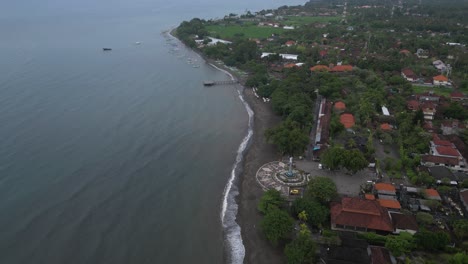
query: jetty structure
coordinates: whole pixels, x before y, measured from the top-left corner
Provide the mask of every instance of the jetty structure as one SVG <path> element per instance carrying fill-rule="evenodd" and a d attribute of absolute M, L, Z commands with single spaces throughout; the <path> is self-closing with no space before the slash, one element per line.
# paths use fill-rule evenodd
<path fill-rule="evenodd" d="M 235 79 L 236 80 L 219 81 L 204 81 L 203 84 L 205 86 L 223 85 L 225 85 L 235 84 L 239 83 L 239 81 Z"/>

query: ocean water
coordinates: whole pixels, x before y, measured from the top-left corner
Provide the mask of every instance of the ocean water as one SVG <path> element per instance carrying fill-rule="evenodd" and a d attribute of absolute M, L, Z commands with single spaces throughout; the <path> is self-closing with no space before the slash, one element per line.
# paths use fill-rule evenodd
<path fill-rule="evenodd" d="M 244 150 L 252 133 L 252 113 L 236 86 L 202 87 L 203 80 L 228 80 L 229 75 L 203 62 L 200 57 L 163 32 L 192 17 L 215 18 L 231 12 L 237 13 L 275 7 L 285 4 L 302 4 L 302 2 L 246 1 L 225 2 L 212 0 L 194 1 L 105 0 L 101 1 L 17 0 L 2 4 L 0 13 L 0 263 L 203 263 L 242 262 L 244 252 L 239 226 L 235 223 L 237 180 Z M 103 52 L 102 47 L 111 47 L 113 51 Z"/>

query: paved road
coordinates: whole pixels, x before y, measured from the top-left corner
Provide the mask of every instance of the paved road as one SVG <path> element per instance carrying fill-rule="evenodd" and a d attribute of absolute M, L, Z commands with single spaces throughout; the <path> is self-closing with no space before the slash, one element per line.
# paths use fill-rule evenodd
<path fill-rule="evenodd" d="M 336 183 L 339 194 L 353 196 L 357 196 L 360 190 L 360 186 L 368 181 L 377 180 L 374 172 L 368 169 L 363 170 L 353 175 L 344 174 L 346 172 L 341 170 L 335 171 L 331 171 L 318 168 L 318 162 L 301 160 L 296 161 L 296 168 L 303 170 L 310 173 L 312 177 L 317 176 L 329 177 Z"/>

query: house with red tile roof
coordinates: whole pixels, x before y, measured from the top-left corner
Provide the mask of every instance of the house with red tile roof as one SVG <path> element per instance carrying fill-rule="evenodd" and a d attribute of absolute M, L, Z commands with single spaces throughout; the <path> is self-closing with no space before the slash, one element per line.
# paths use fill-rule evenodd
<path fill-rule="evenodd" d="M 390 215 L 392 219 L 393 225 L 395 229 L 394 234 L 398 234 L 402 232 L 407 232 L 413 234 L 415 234 L 419 229 L 416 218 L 415 219 L 414 215 L 410 215 L 394 212 L 390 212 Z"/>
<path fill-rule="evenodd" d="M 294 63 L 288 63 L 284 65 L 283 68 L 290 68 L 288 69 L 297 67 L 299 66 Z"/>
<path fill-rule="evenodd" d="M 345 103 L 341 101 L 337 101 L 336 103 L 335 101 L 334 108 L 335 110 L 339 111 L 343 111 L 347 108 L 346 107 Z"/>
<path fill-rule="evenodd" d="M 384 131 L 391 131 L 392 129 L 392 128 L 388 123 L 384 123 L 380 125 L 380 129 Z"/>
<path fill-rule="evenodd" d="M 348 72 L 353 71 L 353 66 L 349 65 L 337 65 L 330 69 L 331 72 L 339 72 L 343 73 L 344 72 Z"/>
<path fill-rule="evenodd" d="M 411 69 L 407 68 L 401 70 L 401 76 L 405 79 L 410 82 L 414 82 L 418 80 L 417 76 L 416 75 Z"/>
<path fill-rule="evenodd" d="M 316 65 L 312 67 L 309 69 L 313 72 L 323 72 L 330 71 L 330 68 L 328 66 L 324 65 Z"/>
<path fill-rule="evenodd" d="M 393 224 L 387 209 L 383 207 L 376 201 L 362 199 L 358 197 L 346 197 L 342 199 L 341 203 L 332 203 L 330 212 L 331 216 L 331 227 L 335 230 L 346 230 L 367 232 L 368 231 L 393 232 Z"/>
<path fill-rule="evenodd" d="M 401 208 L 401 206 L 398 200 L 386 199 L 378 199 L 380 206 L 384 207 L 390 210 L 400 210 Z"/>
<path fill-rule="evenodd" d="M 374 191 L 375 189 L 377 193 L 380 193 L 394 195 L 396 194 L 396 190 L 395 186 L 389 183 L 376 183 L 374 186 Z"/>
<path fill-rule="evenodd" d="M 365 194 L 365 199 L 368 200 L 376 200 L 375 195 L 373 194 Z"/>
<path fill-rule="evenodd" d="M 285 44 L 288 48 L 289 47 L 296 45 L 296 42 L 292 40 L 287 41 Z"/>
<path fill-rule="evenodd" d="M 371 264 L 392 264 L 396 263 L 396 261 L 387 248 L 383 247 L 375 246 L 369 246 L 369 248 L 371 252 Z"/>
<path fill-rule="evenodd" d="M 437 190 L 433 189 L 427 189 L 426 188 L 425 193 L 427 197 L 427 199 L 432 200 L 436 200 L 440 201 L 442 200 Z"/>
<path fill-rule="evenodd" d="M 411 54 L 411 52 L 409 50 L 405 49 L 404 49 L 399 52 L 399 53 L 407 56 Z"/>
<path fill-rule="evenodd" d="M 319 53 L 320 57 L 324 58 L 324 56 L 325 58 L 328 54 L 327 50 L 321 50 Z"/>
<path fill-rule="evenodd" d="M 437 105 L 433 102 L 429 101 L 425 101 L 420 104 L 420 108 L 423 112 L 425 121 L 426 120 L 433 120 L 436 113 L 436 109 Z"/>
<path fill-rule="evenodd" d="M 346 129 L 353 127 L 355 124 L 355 120 L 354 116 L 350 113 L 344 113 L 340 115 L 340 123 L 342 123 Z"/>
<path fill-rule="evenodd" d="M 433 78 L 433 84 L 436 85 L 440 85 L 445 86 L 450 85 L 450 83 L 447 77 L 443 75 L 438 75 L 434 77 Z"/>
<path fill-rule="evenodd" d="M 431 167 L 434 166 L 443 166 L 451 168 L 460 168 L 460 161 L 458 158 L 452 157 L 437 156 L 429 155 L 422 155 L 421 158 L 421 164 L 427 166 Z"/>
<path fill-rule="evenodd" d="M 411 100 L 407 102 L 407 108 L 410 110 L 415 111 L 419 110 L 419 102 L 416 100 Z"/>
<path fill-rule="evenodd" d="M 465 95 L 461 92 L 452 92 L 450 95 L 451 102 L 452 101 L 461 101 L 466 100 L 466 99 Z"/>

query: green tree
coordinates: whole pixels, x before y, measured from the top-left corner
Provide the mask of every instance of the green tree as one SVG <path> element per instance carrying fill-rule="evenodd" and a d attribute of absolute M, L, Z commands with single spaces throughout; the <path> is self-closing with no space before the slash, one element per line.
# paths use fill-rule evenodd
<path fill-rule="evenodd" d="M 279 241 L 287 238 L 291 234 L 294 225 L 294 221 L 287 212 L 276 208 L 274 209 L 268 210 L 261 222 L 261 227 L 265 235 L 270 242 L 275 246 L 277 245 Z"/>
<path fill-rule="evenodd" d="M 315 257 L 316 245 L 314 241 L 312 240 L 310 232 L 307 227 L 304 223 L 301 227 L 300 233 L 296 239 L 295 239 L 285 247 L 285 253 L 288 264 L 296 264 L 311 263 L 315 263 Z"/>
<path fill-rule="evenodd" d="M 450 242 L 450 238 L 448 234 L 444 232 L 432 232 L 424 230 L 417 233 L 416 233 L 414 237 L 418 246 L 425 250 L 443 250 L 448 243 Z"/>
<path fill-rule="evenodd" d="M 337 196 L 337 190 L 336 185 L 333 181 L 332 179 L 325 177 L 313 177 L 308 184 L 307 189 L 307 195 L 313 199 L 317 199 L 321 203 L 325 204 L 329 202 Z"/>
<path fill-rule="evenodd" d="M 300 129 L 297 123 L 290 120 L 287 120 L 276 127 L 272 129 L 268 129 L 265 134 L 267 141 L 272 143 L 276 145 L 281 153 L 282 154 L 288 154 L 292 156 L 297 155 L 303 155 L 309 141 L 309 137 L 305 132 Z"/>
<path fill-rule="evenodd" d="M 302 210 L 298 215 L 298 219 L 302 221 L 303 222 L 307 222 L 308 216 L 307 218 L 307 214 L 305 210 Z"/>
<path fill-rule="evenodd" d="M 321 163 L 323 164 L 330 169 L 333 170 L 339 169 L 342 165 L 345 157 L 344 153 L 344 149 L 337 147 L 333 146 L 324 151 L 321 155 L 320 158 Z"/>
<path fill-rule="evenodd" d="M 345 153 L 343 163 L 344 161 L 344 167 L 348 170 L 352 171 L 353 174 L 365 168 L 369 165 L 369 163 L 362 152 L 356 149 L 351 149 L 353 150 L 349 150 L 345 151 Z"/>
<path fill-rule="evenodd" d="M 459 219 L 461 220 L 457 220 L 452 224 L 454 233 L 457 237 L 457 238 L 462 239 L 468 235 L 468 220 L 464 219 Z"/>
<path fill-rule="evenodd" d="M 261 213 L 266 214 L 269 210 L 273 209 L 278 208 L 283 204 L 285 200 L 284 199 L 281 195 L 280 192 L 274 189 L 270 189 L 265 192 L 261 198 L 258 205 L 258 209 Z"/>
<path fill-rule="evenodd" d="M 464 253 L 457 253 L 450 258 L 448 263 L 451 264 L 468 264 L 468 256 L 467 254 L 463 252 Z"/>
<path fill-rule="evenodd" d="M 411 234 L 404 232 L 397 236 L 388 236 L 386 241 L 385 243 L 385 247 L 389 249 L 392 253 L 394 255 L 397 257 L 410 252 L 413 247 L 413 238 Z"/>
<path fill-rule="evenodd" d="M 306 214 L 306 219 L 307 223 L 313 226 L 319 226 L 326 221 L 329 215 L 329 211 L 327 207 L 324 206 L 314 199 L 306 198 L 298 198 L 293 202 L 292 209 L 293 213 L 299 215 L 303 212 L 307 213 Z"/>
<path fill-rule="evenodd" d="M 434 221 L 433 216 L 431 214 L 423 212 L 418 212 L 416 215 L 416 219 L 419 224 L 424 225 L 431 225 Z"/>

